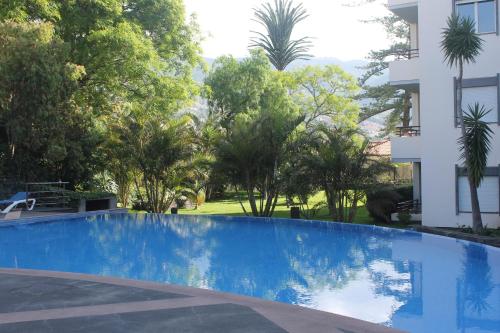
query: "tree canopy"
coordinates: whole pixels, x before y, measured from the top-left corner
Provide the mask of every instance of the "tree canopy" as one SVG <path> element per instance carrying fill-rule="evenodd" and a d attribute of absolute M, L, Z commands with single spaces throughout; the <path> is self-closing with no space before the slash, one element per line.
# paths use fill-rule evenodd
<path fill-rule="evenodd" d="M 79 81 L 85 76 L 85 68 L 71 62 L 67 45 L 56 35 L 53 26 L 49 23 L 38 23 L 34 24 L 7 22 L 0 24 L 0 135 L 3 139 L 0 143 L 0 154 L 4 167 L 4 173 L 14 178 L 27 180 L 50 179 L 64 179 L 77 183 L 88 179 L 94 163 L 93 147 L 101 140 L 92 128 L 92 120 L 75 101 Z"/>
<path fill-rule="evenodd" d="M 187 23 L 182 0 L 138 0 L 134 1 L 106 0 L 93 1 L 17 0 L 0 6 L 1 38 L 11 41 L 2 45 L 5 56 L 0 61 L 16 62 L 2 68 L 5 72 L 1 95 L 11 96 L 12 89 L 19 89 L 19 100 L 32 106 L 15 104 L 11 100 L 2 104 L 1 127 L 25 137 L 32 131 L 40 143 L 46 142 L 51 151 L 41 154 L 36 144 L 25 142 L 30 148 L 16 148 L 16 159 L 25 160 L 39 155 L 45 162 L 36 164 L 35 169 L 55 170 L 48 164 L 59 162 L 70 156 L 74 168 L 63 167 L 69 174 L 54 173 L 75 183 L 90 181 L 91 175 L 104 167 L 98 158 L 90 158 L 100 147 L 98 137 L 105 137 L 106 127 L 132 110 L 155 111 L 171 115 L 191 103 L 192 97 L 199 93 L 199 86 L 192 80 L 192 69 L 201 62 L 198 29 L 194 21 Z M 41 174 L 13 173 L 7 170 L 5 177 L 21 179 L 52 179 L 50 172 L 45 175 Z M 44 130 L 38 130 L 27 120 L 31 118 L 42 121 L 41 113 L 43 108 L 51 110 L 50 123 L 39 126 Z M 14 87 L 14 83 L 33 78 L 39 75 L 39 83 L 46 82 L 45 86 L 30 80 L 31 90 Z M 38 60 L 40 66 L 32 66 L 32 73 L 25 70 L 31 56 Z M 15 123 L 12 114 L 17 107 L 27 114 L 15 113 L 23 120 Z M 6 156 L 9 152 L 6 144 L 0 153 Z M 32 50 L 26 44 L 33 43 L 38 46 Z M 65 109 L 56 114 L 55 108 Z M 70 140 L 71 135 L 78 137 L 74 141 Z"/>

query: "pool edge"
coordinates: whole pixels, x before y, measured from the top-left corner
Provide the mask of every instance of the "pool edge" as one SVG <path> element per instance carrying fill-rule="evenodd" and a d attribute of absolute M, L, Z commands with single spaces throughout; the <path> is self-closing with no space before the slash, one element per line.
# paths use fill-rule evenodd
<path fill-rule="evenodd" d="M 109 284 L 118 286 L 138 288 L 186 295 L 199 299 L 201 303 L 206 302 L 217 304 L 235 304 L 245 306 L 250 308 L 290 333 L 300 333 L 304 332 L 311 333 L 329 332 L 378 333 L 400 333 L 405 331 L 399 330 L 357 319 L 327 312 L 279 302 L 264 300 L 257 298 L 190 287 L 158 283 L 154 282 L 93 275 L 52 271 L 0 268 L 0 274 L 21 275 L 25 276 L 87 281 L 97 283 Z M 85 309 L 77 308 L 64 308 L 66 309 L 45 310 L 14 313 L 0 314 L 0 325 L 8 320 L 27 321 L 24 317 L 32 315 L 39 320 L 41 315 L 46 320 L 57 318 L 75 318 L 85 315 Z M 129 310 L 123 309 L 125 313 Z"/>

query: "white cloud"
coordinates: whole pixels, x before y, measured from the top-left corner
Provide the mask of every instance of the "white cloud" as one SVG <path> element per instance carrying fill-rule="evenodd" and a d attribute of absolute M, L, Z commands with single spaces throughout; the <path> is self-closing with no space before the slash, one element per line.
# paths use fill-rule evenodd
<path fill-rule="evenodd" d="M 308 19 L 297 26 L 296 36 L 310 36 L 314 38 L 313 42 L 314 46 L 310 53 L 317 57 L 334 57 L 344 60 L 361 59 L 365 57 L 370 50 L 384 47 L 388 44 L 383 28 L 376 24 L 366 24 L 361 21 L 383 15 L 387 13 L 387 9 L 383 6 L 384 0 L 380 0 L 376 3 L 357 7 L 348 7 L 343 4 L 354 2 L 350 0 L 301 0 L 310 15 Z M 214 57 L 226 54 L 232 54 L 238 57 L 248 55 L 248 45 L 251 35 L 250 31 L 259 29 L 258 24 L 252 21 L 253 15 L 253 8 L 259 7 L 266 0 L 184 0 L 188 14 L 196 13 L 199 24 L 205 37 L 203 44 L 204 55 L 208 57 Z"/>

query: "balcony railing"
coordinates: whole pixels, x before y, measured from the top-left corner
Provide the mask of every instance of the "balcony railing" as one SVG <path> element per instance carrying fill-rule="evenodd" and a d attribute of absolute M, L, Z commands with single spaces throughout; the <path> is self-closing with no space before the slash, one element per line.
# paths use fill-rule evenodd
<path fill-rule="evenodd" d="M 396 130 L 396 135 L 398 135 L 400 137 L 411 137 L 420 136 L 421 134 L 421 127 L 419 126 L 408 126 L 406 127 L 398 127 Z"/>
<path fill-rule="evenodd" d="M 418 200 L 412 200 L 403 202 L 397 204 L 396 208 L 396 212 L 400 213 L 417 214 L 421 214 L 422 212 L 422 206 L 420 201 Z"/>
<path fill-rule="evenodd" d="M 419 56 L 419 49 L 403 49 L 399 50 L 396 50 L 394 53 L 395 59 L 398 60 L 407 60 L 420 57 Z"/>

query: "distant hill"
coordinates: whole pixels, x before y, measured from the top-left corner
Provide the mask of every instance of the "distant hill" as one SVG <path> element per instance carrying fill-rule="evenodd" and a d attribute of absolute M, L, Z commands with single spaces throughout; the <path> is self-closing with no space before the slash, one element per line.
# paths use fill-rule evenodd
<path fill-rule="evenodd" d="M 361 76 L 364 72 L 362 68 L 364 66 L 368 63 L 366 60 L 353 60 L 345 61 L 332 57 L 319 57 L 308 60 L 299 60 L 291 63 L 288 69 L 291 70 L 307 66 L 309 65 L 314 66 L 337 65 L 349 73 L 357 78 Z M 193 78 L 198 82 L 203 82 L 205 75 L 202 70 L 198 68 L 194 71 Z M 380 77 L 373 79 L 371 83 L 375 85 L 384 83 L 388 80 L 388 76 L 385 75 Z M 215 60 L 216 59 L 211 58 L 203 58 L 210 68 Z"/>
<path fill-rule="evenodd" d="M 313 58 L 309 60 L 298 60 L 290 64 L 289 69 L 293 70 L 294 69 L 303 67 L 311 65 L 314 66 L 337 65 L 349 73 L 358 78 L 364 71 L 360 68 L 366 65 L 368 61 L 362 60 L 353 60 L 345 61 L 335 58 L 331 57 L 319 57 L 317 58 Z"/>

